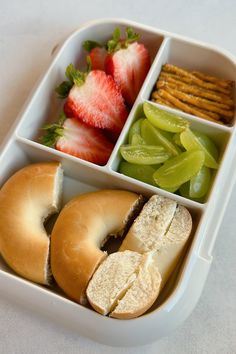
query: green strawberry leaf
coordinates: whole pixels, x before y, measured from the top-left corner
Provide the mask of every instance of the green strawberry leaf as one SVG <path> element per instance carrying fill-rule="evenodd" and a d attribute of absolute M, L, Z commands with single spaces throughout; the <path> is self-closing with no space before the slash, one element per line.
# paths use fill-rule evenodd
<path fill-rule="evenodd" d="M 58 97 L 63 99 L 67 97 L 70 91 L 74 84 L 78 86 L 81 86 L 85 81 L 87 74 L 87 73 L 80 72 L 79 70 L 76 70 L 73 64 L 70 64 L 66 69 L 66 70 L 65 74 L 68 79 L 69 80 L 64 81 L 58 86 L 57 86 L 55 90 L 58 94 L 60 96 Z"/>
<path fill-rule="evenodd" d="M 64 81 L 58 86 L 57 86 L 55 90 L 58 94 L 59 98 L 62 98 L 63 99 L 67 97 L 71 88 L 72 88 L 73 84 L 72 82 L 68 81 Z"/>
<path fill-rule="evenodd" d="M 83 47 L 86 51 L 90 53 L 92 49 L 96 48 L 97 47 L 103 48 L 101 47 L 103 46 L 99 43 L 95 41 L 87 40 L 83 42 Z"/>
<path fill-rule="evenodd" d="M 126 29 L 126 34 L 125 47 L 128 47 L 129 44 L 136 41 L 140 38 L 140 35 L 133 30 L 133 28 L 129 27 L 127 28 Z"/>
<path fill-rule="evenodd" d="M 108 41 L 107 45 L 107 49 L 108 53 L 112 53 L 120 49 L 121 47 L 120 28 L 115 28 L 113 32 L 113 36 L 111 40 Z"/>
<path fill-rule="evenodd" d="M 140 37 L 141 36 L 132 29 L 134 28 L 129 27 L 127 28 L 126 29 L 126 39 L 124 40 L 121 39 L 121 32 L 119 28 L 115 28 L 114 32 L 113 30 L 113 35 L 112 39 L 108 41 L 107 46 L 107 50 L 109 54 L 117 51 L 122 48 L 127 48 L 129 44 L 134 42 L 138 40 Z"/>
<path fill-rule="evenodd" d="M 118 27 L 114 29 L 113 34 L 113 39 L 115 42 L 119 42 L 120 40 L 120 30 Z"/>
<path fill-rule="evenodd" d="M 69 81 L 78 86 L 82 86 L 80 85 L 84 84 L 85 80 L 87 74 L 79 71 L 80 70 L 75 69 L 74 65 L 72 64 L 70 64 L 66 69 L 66 76 L 69 80 Z"/>
<path fill-rule="evenodd" d="M 44 145 L 48 146 L 49 147 L 54 147 L 58 139 L 63 136 L 64 127 L 63 126 L 66 117 L 64 113 L 61 113 L 58 119 L 58 122 L 56 123 L 49 124 L 45 124 L 41 129 L 47 132 L 41 137 L 40 138 L 40 142 Z"/>
<path fill-rule="evenodd" d="M 92 68 L 92 64 L 90 56 L 88 55 L 86 58 L 87 66 L 87 70 L 86 70 L 88 74 L 90 72 Z"/>

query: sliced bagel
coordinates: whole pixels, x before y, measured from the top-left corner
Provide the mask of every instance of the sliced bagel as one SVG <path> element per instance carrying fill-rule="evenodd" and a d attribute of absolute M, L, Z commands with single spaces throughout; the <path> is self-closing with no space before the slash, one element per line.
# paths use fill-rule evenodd
<path fill-rule="evenodd" d="M 118 301 L 131 285 L 136 278 L 136 272 L 142 261 L 142 255 L 136 252 L 128 251 L 123 252 L 116 252 L 108 256 L 100 265 L 88 285 L 86 293 L 90 303 L 96 311 L 106 316 L 116 306 Z"/>
<path fill-rule="evenodd" d="M 91 305 L 96 311 L 104 315 L 109 314 L 112 318 L 129 319 L 139 316 L 148 310 L 154 302 L 158 296 L 161 282 L 161 276 L 155 263 L 152 251 L 143 255 L 136 252 L 130 251 L 112 253 L 106 260 L 102 262 L 89 283 L 86 294 Z"/>
<path fill-rule="evenodd" d="M 144 253 L 150 251 L 156 251 L 156 256 L 155 257 L 162 279 L 161 287 L 164 286 L 169 276 L 176 266 L 179 260 L 185 245 L 190 235 L 192 228 L 192 217 L 188 210 L 184 207 L 179 205 L 173 200 L 154 194 L 144 206 L 141 212 L 134 222 L 126 236 L 120 248 L 120 251 L 129 250 L 135 251 L 140 253 Z"/>
<path fill-rule="evenodd" d="M 101 190 L 96 192 L 86 193 L 79 196 L 70 201 L 62 210 L 53 228 L 51 239 L 51 266 L 53 275 L 59 285 L 70 298 L 84 305 L 87 301 L 85 292 L 89 281 L 98 266 L 107 254 L 100 249 L 110 234 L 117 235 L 122 235 L 131 219 L 133 220 L 136 215 L 140 210 L 143 198 L 135 193 L 119 190 Z"/>
<path fill-rule="evenodd" d="M 58 162 L 43 162 L 29 165 L 20 170 L 10 177 L 0 190 L 0 249 L 3 257 L 7 264 L 17 273 L 23 277 L 35 282 L 43 284 L 49 284 L 50 280 L 50 272 L 48 264 L 49 256 L 49 245 L 50 241 L 44 226 L 44 221 L 51 215 L 59 211 L 61 197 L 62 177 L 62 171 Z"/>
<path fill-rule="evenodd" d="M 177 205 L 176 201 L 157 195 L 153 195 L 144 206 L 141 212 L 134 222 L 126 236 L 120 248 L 120 251 L 127 250 L 131 250 L 142 253 L 151 251 L 156 250 L 162 245 L 162 241 L 165 234 L 173 218 Z"/>

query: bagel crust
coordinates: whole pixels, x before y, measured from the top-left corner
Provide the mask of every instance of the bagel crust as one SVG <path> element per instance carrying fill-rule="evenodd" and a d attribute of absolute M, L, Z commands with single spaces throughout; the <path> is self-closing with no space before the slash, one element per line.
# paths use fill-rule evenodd
<path fill-rule="evenodd" d="M 59 203 L 59 197 L 56 190 L 56 184 L 58 180 L 59 163 L 55 162 L 46 162 L 28 165 L 11 176 L 3 186 L 0 191 L 0 248 L 1 254 L 8 265 L 17 273 L 23 277 L 35 282 L 43 284 L 48 284 L 48 277 L 49 239 L 43 225 L 44 220 L 50 215 L 58 211 Z"/>
<path fill-rule="evenodd" d="M 131 192 L 119 190 L 101 190 L 95 192 L 87 193 L 80 195 L 69 202 L 62 210 L 53 228 L 51 239 L 51 267 L 54 278 L 58 284 L 70 298 L 79 303 L 86 304 L 87 300 L 85 292 L 89 281 L 98 266 L 107 255 L 106 252 L 101 251 L 100 249 L 109 234 L 122 234 L 130 217 L 138 207 L 141 199 L 139 195 Z"/>

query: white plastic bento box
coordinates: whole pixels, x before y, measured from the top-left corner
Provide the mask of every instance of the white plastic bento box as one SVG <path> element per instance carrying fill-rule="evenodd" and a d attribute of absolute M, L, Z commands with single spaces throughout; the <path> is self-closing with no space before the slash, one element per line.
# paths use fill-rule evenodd
<path fill-rule="evenodd" d="M 2 148 L 0 156 L 0 186 L 16 171 L 27 164 L 34 162 L 56 160 L 61 162 L 65 173 L 63 193 L 63 205 L 73 196 L 89 191 L 105 188 L 121 188 L 141 193 L 147 196 L 157 193 L 172 198 L 189 209 L 193 217 L 194 227 L 192 238 L 183 262 L 173 275 L 158 300 L 146 314 L 138 318 L 130 320 L 119 320 L 105 317 L 66 298 L 58 288 L 49 288 L 32 283 L 18 276 L 0 259 L 0 285 L 1 293 L 29 308 L 69 327 L 79 334 L 108 345 L 139 345 L 154 341 L 170 332 L 183 322 L 192 311 L 200 296 L 212 262 L 212 251 L 217 234 L 235 179 L 235 153 L 236 147 L 235 118 L 231 126 L 225 126 L 184 113 L 177 112 L 190 122 L 192 128 L 207 133 L 215 142 L 220 150 L 220 167 L 216 174 L 207 201 L 202 204 L 133 179 L 121 174 L 117 171 L 120 160 L 119 147 L 126 141 L 129 128 L 135 119 L 140 106 L 144 101 L 149 99 L 153 87 L 163 64 L 167 62 L 187 68 L 205 72 L 225 79 L 236 80 L 236 59 L 228 53 L 211 46 L 148 26 L 120 19 L 108 19 L 91 22 L 81 27 L 68 38 L 57 52 L 49 68 L 20 115 Z M 83 40 L 92 39 L 104 43 L 118 25 L 121 29 L 131 26 L 141 34 L 142 41 L 149 49 L 152 59 L 152 65 L 108 162 L 105 166 L 98 166 L 42 145 L 38 141 L 39 130 L 47 120 L 55 120 L 61 108 L 61 102 L 55 97 L 54 89 L 64 78 L 65 69 L 70 62 L 80 67 L 85 65 L 85 54 L 82 48 Z M 171 112 L 176 110 L 157 105 L 161 108 Z"/>

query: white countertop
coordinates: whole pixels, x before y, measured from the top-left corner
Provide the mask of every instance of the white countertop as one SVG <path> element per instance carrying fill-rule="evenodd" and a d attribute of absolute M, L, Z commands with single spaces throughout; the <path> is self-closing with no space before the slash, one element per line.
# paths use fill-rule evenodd
<path fill-rule="evenodd" d="M 51 52 L 54 46 L 80 25 L 89 20 L 104 17 L 122 17 L 214 44 L 228 50 L 236 56 L 236 32 L 235 28 L 236 2 L 232 0 L 221 1 L 217 0 L 205 1 L 195 0 L 189 1 L 179 0 L 167 2 L 163 0 L 110 1 L 92 0 L 81 1 L 71 0 L 43 0 L 37 1 L 23 0 L 19 1 L 15 0 L 6 1 L 0 0 L 0 65 L 1 69 L 0 92 L 0 144 L 6 135 L 38 78 L 43 74 L 51 60 Z M 128 348 L 112 348 L 101 345 L 79 336 L 58 325 L 23 308 L 0 295 L 0 354 L 23 353 L 57 353 L 101 353 L 106 354 L 125 353 L 154 353 L 182 354 L 201 353 L 215 354 L 219 353 L 230 354 L 236 353 L 236 240 L 235 235 L 236 189 L 235 187 L 221 226 L 213 253 L 214 259 L 207 282 L 199 302 L 194 311 L 181 327 L 167 337 L 144 347 Z"/>

